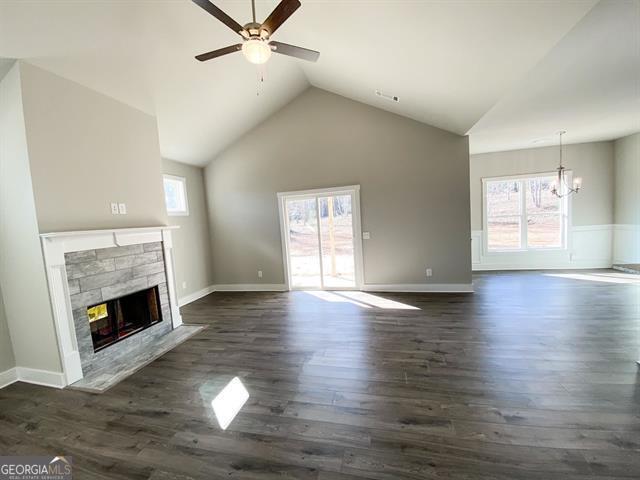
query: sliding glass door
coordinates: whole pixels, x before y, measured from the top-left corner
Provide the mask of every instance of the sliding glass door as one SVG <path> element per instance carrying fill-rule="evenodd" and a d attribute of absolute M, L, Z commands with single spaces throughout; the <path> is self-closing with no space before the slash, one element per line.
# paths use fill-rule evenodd
<path fill-rule="evenodd" d="M 281 205 L 281 220 L 283 224 L 284 247 L 285 261 L 290 289 L 357 289 L 360 283 L 359 262 L 360 247 L 359 238 L 360 231 L 357 196 L 358 190 L 354 187 L 335 191 L 331 189 L 306 192 L 295 192 L 279 194 Z"/>
<path fill-rule="evenodd" d="M 322 276 L 319 260 L 320 251 L 317 200 L 313 198 L 307 198 L 299 199 L 294 198 L 286 200 L 285 206 L 288 222 L 288 241 L 290 284 L 291 288 L 322 288 L 321 280 Z"/>

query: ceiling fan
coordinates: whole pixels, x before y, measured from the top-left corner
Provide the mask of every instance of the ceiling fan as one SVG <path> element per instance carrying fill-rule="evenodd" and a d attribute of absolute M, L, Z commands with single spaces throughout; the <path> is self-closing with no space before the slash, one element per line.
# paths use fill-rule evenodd
<path fill-rule="evenodd" d="M 242 26 L 208 0 L 191 0 L 234 31 L 243 37 L 243 42 L 238 44 L 204 53 L 195 57 L 198 61 L 205 61 L 241 50 L 248 61 L 254 64 L 264 64 L 270 57 L 272 52 L 290 56 L 313 62 L 317 61 L 320 53 L 316 51 L 280 42 L 269 40 L 275 32 L 301 5 L 300 0 L 282 0 L 263 23 L 257 23 L 255 15 L 255 0 L 251 1 L 253 21 Z"/>

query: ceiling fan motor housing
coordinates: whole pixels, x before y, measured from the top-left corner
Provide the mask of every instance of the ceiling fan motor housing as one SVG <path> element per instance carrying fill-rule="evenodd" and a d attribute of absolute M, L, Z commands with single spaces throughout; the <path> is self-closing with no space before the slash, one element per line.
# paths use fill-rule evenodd
<path fill-rule="evenodd" d="M 251 22 L 244 25 L 244 30 L 249 35 L 242 35 L 247 39 L 251 38 L 252 39 L 259 39 L 267 41 L 269 39 L 270 35 L 269 31 L 265 27 L 264 29 L 260 23 Z"/>

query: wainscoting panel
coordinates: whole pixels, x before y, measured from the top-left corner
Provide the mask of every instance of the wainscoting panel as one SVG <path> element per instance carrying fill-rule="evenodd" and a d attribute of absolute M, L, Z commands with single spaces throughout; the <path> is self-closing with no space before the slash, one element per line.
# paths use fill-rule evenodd
<path fill-rule="evenodd" d="M 613 264 L 636 264 L 640 263 L 640 225 L 624 224 L 613 225 Z"/>
<path fill-rule="evenodd" d="M 483 230 L 472 231 L 472 267 L 473 271 L 494 270 L 558 269 L 573 269 L 610 268 L 613 263 L 613 249 L 614 237 L 613 224 L 601 225 L 577 226 L 572 227 L 569 236 L 569 248 L 562 250 L 515 252 L 486 253 L 483 243 Z"/>

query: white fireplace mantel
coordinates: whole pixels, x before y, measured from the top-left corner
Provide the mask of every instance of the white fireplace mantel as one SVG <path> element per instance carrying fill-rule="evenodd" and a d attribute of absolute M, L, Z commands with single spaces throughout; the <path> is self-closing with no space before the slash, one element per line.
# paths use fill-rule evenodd
<path fill-rule="evenodd" d="M 182 324 L 176 294 L 173 253 L 171 230 L 179 228 L 178 226 L 158 226 L 150 227 L 44 233 L 40 235 L 57 338 L 66 386 L 83 378 L 81 363 L 75 331 L 65 265 L 65 253 L 122 246 L 155 242 L 163 242 L 165 266 L 173 329 Z"/>

